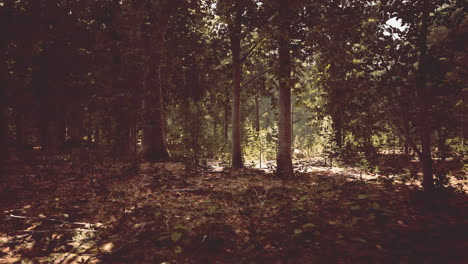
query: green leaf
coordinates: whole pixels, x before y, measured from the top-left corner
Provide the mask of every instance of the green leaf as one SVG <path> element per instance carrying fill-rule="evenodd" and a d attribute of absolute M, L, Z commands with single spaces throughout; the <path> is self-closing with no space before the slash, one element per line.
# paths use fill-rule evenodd
<path fill-rule="evenodd" d="M 173 242 L 177 242 L 183 235 L 183 233 L 176 231 L 174 232 L 172 232 L 171 235 L 171 239 Z"/>
<path fill-rule="evenodd" d="M 160 236 L 157 240 L 158 241 L 163 241 L 169 239 L 169 236 L 167 235 L 162 235 L 164 236 Z"/>
<path fill-rule="evenodd" d="M 358 199 L 365 199 L 369 198 L 369 195 L 365 195 L 361 194 L 362 195 L 358 195 Z"/>
<path fill-rule="evenodd" d="M 359 210 L 361 207 L 358 205 L 354 205 L 356 206 L 352 206 L 351 209 L 352 210 Z"/>
<path fill-rule="evenodd" d="M 377 210 L 379 210 L 380 209 L 380 205 L 376 202 L 375 201 L 372 205 L 373 208 Z"/>
<path fill-rule="evenodd" d="M 179 254 L 183 252 L 183 249 L 178 245 L 174 248 L 174 252 L 177 254 Z"/>
<path fill-rule="evenodd" d="M 303 231 L 300 229 L 294 229 L 294 235 L 298 235 L 302 233 Z"/>
<path fill-rule="evenodd" d="M 175 230 L 180 229 L 185 230 L 188 228 L 185 226 L 180 224 L 176 224 L 174 227 L 174 229 L 177 229 Z"/>
<path fill-rule="evenodd" d="M 360 237 L 355 237 L 350 240 L 352 240 L 358 242 L 365 243 L 368 241 Z"/>
<path fill-rule="evenodd" d="M 316 225 L 312 223 L 307 223 L 301 226 L 304 228 L 306 228 L 315 227 Z"/>

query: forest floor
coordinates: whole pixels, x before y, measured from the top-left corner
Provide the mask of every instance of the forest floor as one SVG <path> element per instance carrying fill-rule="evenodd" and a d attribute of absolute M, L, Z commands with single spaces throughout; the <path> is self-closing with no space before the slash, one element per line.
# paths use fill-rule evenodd
<path fill-rule="evenodd" d="M 15 161 L 7 164 L 0 182 L 0 263 L 279 263 L 468 263 L 468 198 L 461 190 L 441 190 L 428 197 L 411 181 L 392 179 L 391 166 L 381 168 L 383 176 L 372 179 L 361 177 L 345 169 L 331 170 L 315 163 L 299 162 L 296 177 L 290 180 L 276 179 L 273 174 L 253 169 L 188 170 L 186 164 L 178 162 L 144 163 L 137 169 L 129 165 L 82 164 L 78 166 L 65 162 L 27 164 Z M 438 166 L 448 168 L 451 175 L 466 176 L 460 168 L 447 162 Z M 415 166 L 407 163 L 408 171 Z"/>

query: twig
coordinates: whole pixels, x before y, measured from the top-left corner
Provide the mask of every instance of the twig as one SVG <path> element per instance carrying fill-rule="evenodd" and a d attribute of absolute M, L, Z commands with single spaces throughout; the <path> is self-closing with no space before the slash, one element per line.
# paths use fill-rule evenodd
<path fill-rule="evenodd" d="M 58 223 L 69 224 L 79 225 L 92 226 L 96 226 L 95 224 L 80 222 L 69 222 L 56 219 L 46 218 L 35 217 L 21 216 L 10 214 L 7 217 L 13 218 L 26 219 L 36 220 L 43 221 L 60 222 Z"/>
<path fill-rule="evenodd" d="M 259 195 L 256 189 L 254 188 L 255 193 L 259 201 L 262 208 L 263 210 L 264 205 L 266 202 L 267 201 L 266 197 L 268 192 L 268 189 L 265 189 L 265 193 L 263 195 Z"/>
<path fill-rule="evenodd" d="M 19 242 L 24 242 L 24 239 L 30 236 L 32 234 L 25 234 L 21 235 L 16 235 L 15 238 L 10 241 L 4 242 L 5 243 L 0 243 L 1 244 L 5 245 L 9 244 L 13 244 Z"/>
<path fill-rule="evenodd" d="M 70 252 L 58 263 L 60 264 L 64 263 L 64 262 L 68 257 L 76 252 L 77 252 L 77 251 L 83 244 L 84 243 L 80 243 L 78 246 L 73 249 L 74 250 Z"/>
<path fill-rule="evenodd" d="M 167 229 L 171 228 L 169 226 L 169 221 L 171 218 L 171 216 L 167 217 L 167 218 L 165 222 Z"/>
<path fill-rule="evenodd" d="M 74 232 L 76 231 L 81 232 L 98 232 L 98 230 L 86 229 L 52 229 L 50 230 L 23 230 L 13 231 L 13 233 L 38 233 L 55 232 L 59 231 Z"/>
<path fill-rule="evenodd" d="M 104 255 L 108 255 L 109 256 L 116 253 L 116 252 L 120 250 L 130 243 L 134 239 L 142 232 L 146 225 L 146 223 L 142 223 L 140 229 L 129 239 L 126 242 L 116 249 L 108 254 L 102 253 L 96 256 L 91 256 L 85 263 L 89 262 L 92 259 L 98 259 L 104 256 Z M 152 223 L 151 221 L 150 223 Z"/>
<path fill-rule="evenodd" d="M 118 248 L 110 253 L 108 254 L 111 255 L 115 253 L 120 250 L 127 245 L 134 239 L 142 232 L 146 225 L 147 224 L 142 224 L 141 228 L 128 240 Z"/>
<path fill-rule="evenodd" d="M 190 192 L 199 191 L 202 189 L 175 189 L 173 190 L 167 190 L 165 191 L 172 192 Z"/>
<path fill-rule="evenodd" d="M 241 86 L 241 92 L 243 92 L 249 84 L 250 83 L 259 77 L 269 72 L 275 68 L 272 67 L 270 68 L 265 70 L 259 73 L 251 78 L 246 82 L 242 85 Z"/>

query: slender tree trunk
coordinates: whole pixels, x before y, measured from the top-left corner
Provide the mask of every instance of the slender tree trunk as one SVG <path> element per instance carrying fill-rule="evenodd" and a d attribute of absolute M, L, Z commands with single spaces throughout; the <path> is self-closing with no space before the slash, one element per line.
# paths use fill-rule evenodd
<path fill-rule="evenodd" d="M 437 131 L 438 137 L 438 146 L 440 154 L 440 159 L 443 161 L 447 160 L 446 159 L 446 139 L 447 137 L 445 132 L 444 134 L 443 128 L 439 128 Z"/>
<path fill-rule="evenodd" d="M 64 107 L 60 107 L 60 108 L 56 110 L 58 114 L 57 117 L 57 138 L 56 143 L 58 148 L 62 148 L 64 143 L 66 139 L 66 116 L 64 112 L 60 112 L 59 109 Z"/>
<path fill-rule="evenodd" d="M 419 41 L 419 48 L 421 53 L 419 62 L 418 79 L 418 92 L 419 114 L 421 145 L 421 152 L 420 159 L 422 164 L 423 174 L 423 186 L 425 191 L 430 192 L 434 189 L 433 170 L 433 161 L 431 155 L 431 127 L 429 115 L 430 111 L 430 102 L 427 87 L 426 75 L 427 59 L 427 37 L 429 14 L 426 1 L 425 0 L 422 12 L 422 20 Z"/>
<path fill-rule="evenodd" d="M 342 120 L 341 111 L 337 111 L 333 116 L 333 120 L 334 132 L 335 141 L 339 149 L 343 148 L 342 147 Z"/>
<path fill-rule="evenodd" d="M 233 65 L 232 66 L 233 79 L 232 90 L 232 168 L 241 168 L 243 167 L 241 147 L 241 136 L 240 113 L 240 89 L 241 67 L 241 60 L 240 55 L 241 49 L 240 45 L 241 25 L 242 8 L 241 8 L 239 0 L 237 0 L 235 4 L 235 16 L 234 25 L 230 25 L 230 36 L 232 56 Z"/>
<path fill-rule="evenodd" d="M 405 141 L 404 144 L 404 151 L 405 155 L 409 155 L 410 153 L 410 147 L 407 141 Z"/>
<path fill-rule="evenodd" d="M 9 158 L 8 146 L 9 141 L 8 134 L 8 110 L 7 89 L 6 85 L 3 81 L 0 85 L 0 162 Z M 13 10 L 14 2 L 12 1 L 5 1 L 2 8 L 0 8 L 0 31 L 3 32 L 3 35 L 8 35 L 9 25 L 8 21 L 11 14 L 14 14 Z M 0 80 L 7 80 L 10 75 L 7 64 L 7 58 L 5 50 L 6 50 L 8 37 L 0 38 Z M 0 164 L 0 177 L 3 172 L 2 169 L 2 164 Z"/>
<path fill-rule="evenodd" d="M 47 151 L 57 151 L 63 141 L 59 142 L 64 139 L 65 131 L 64 122 L 60 121 L 61 116 L 55 112 L 59 110 L 54 106 L 51 107 L 47 106 L 43 106 L 46 107 L 42 109 L 41 117 L 40 132 L 40 139 L 42 150 Z M 46 102 L 50 104 L 55 104 L 55 102 L 51 102 L 46 99 L 45 103 Z"/>
<path fill-rule="evenodd" d="M 277 172 L 279 177 L 286 178 L 294 176 L 292 161 L 292 131 L 291 108 L 291 69 L 290 46 L 289 30 L 290 26 L 290 22 L 289 17 L 290 13 L 288 0 L 279 0 L 279 77 L 279 132 L 278 141 L 277 164 Z"/>
<path fill-rule="evenodd" d="M 27 143 L 27 139 L 25 133 L 24 118 L 24 114 L 21 109 L 16 109 L 17 111 L 15 115 L 16 136 L 16 143 L 15 141 L 16 146 L 20 148 L 24 148 Z"/>
<path fill-rule="evenodd" d="M 223 130 L 224 138 L 227 142 L 228 139 L 228 135 L 229 121 L 229 111 L 228 100 L 226 100 L 224 108 L 224 126 Z"/>
<path fill-rule="evenodd" d="M 78 142 L 82 139 L 83 133 L 83 113 L 81 108 L 75 106 L 70 115 L 69 128 L 69 132 L 70 140 L 73 142 Z"/>
<path fill-rule="evenodd" d="M 255 129 L 257 133 L 258 135 L 260 131 L 260 113 L 259 96 L 258 91 L 257 89 L 255 96 Z"/>
<path fill-rule="evenodd" d="M 260 132 L 260 106 L 258 89 L 256 90 L 255 99 L 255 124 L 256 136 L 259 143 L 259 168 L 261 168 L 262 164 L 262 144 Z M 263 81 L 262 84 L 264 84 Z"/>
<path fill-rule="evenodd" d="M 5 86 L 1 85 L 0 86 L 0 147 L 0 161 L 6 160 L 8 157 L 8 110 L 6 100 L 5 101 L 6 95 Z M 1 68 L 0 71 L 2 70 Z"/>

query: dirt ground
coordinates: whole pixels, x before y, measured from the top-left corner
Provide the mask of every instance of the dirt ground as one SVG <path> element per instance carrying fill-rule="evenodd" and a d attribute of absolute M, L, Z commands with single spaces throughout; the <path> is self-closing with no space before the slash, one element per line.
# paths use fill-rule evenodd
<path fill-rule="evenodd" d="M 228 169 L 217 170 L 188 168 L 183 162 L 145 163 L 138 168 L 130 164 L 98 164 L 75 166 L 68 162 L 56 162 L 29 164 L 14 162 L 8 163 L 0 180 L 0 263 L 468 263 L 468 200 L 466 194 L 456 189 L 438 191 L 429 197 L 422 192 L 414 181 L 397 179 L 391 173 L 369 179 L 347 169 L 331 170 L 317 164 L 309 164 L 307 169 L 301 168 L 291 180 L 276 179 L 273 174 L 253 169 L 232 170 Z M 383 165 L 380 174 L 387 173 Z"/>

